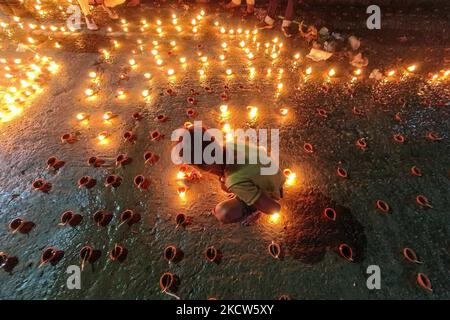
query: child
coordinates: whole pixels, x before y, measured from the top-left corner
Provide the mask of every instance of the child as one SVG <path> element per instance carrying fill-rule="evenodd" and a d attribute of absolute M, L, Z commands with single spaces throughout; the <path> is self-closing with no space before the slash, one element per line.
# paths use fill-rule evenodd
<path fill-rule="evenodd" d="M 254 8 L 255 0 L 246 0 L 247 6 L 245 15 L 248 16 L 253 14 L 254 12 Z M 240 7 L 242 0 L 233 0 L 226 4 L 225 7 L 227 9 L 231 9 L 235 8 Z"/>
<path fill-rule="evenodd" d="M 103 8 L 110 18 L 115 20 L 119 18 L 119 17 L 113 8 L 116 6 L 121 4 L 125 2 L 125 0 L 77 0 L 85 17 L 86 24 L 88 29 L 94 31 L 99 29 L 94 20 L 90 12 L 90 5 L 94 6 L 99 5 Z"/>
<path fill-rule="evenodd" d="M 287 0 L 287 4 L 282 24 L 282 31 L 286 37 L 290 37 L 294 34 L 291 26 L 295 11 L 294 8 L 295 0 Z M 277 9 L 279 4 L 279 0 L 269 0 L 268 12 L 264 20 L 257 25 L 258 29 L 272 29 L 277 16 Z"/>
<path fill-rule="evenodd" d="M 202 170 L 218 176 L 223 190 L 235 195 L 233 198 L 223 201 L 216 205 L 214 213 L 217 219 L 223 223 L 232 223 L 242 221 L 246 225 L 257 219 L 260 212 L 270 214 L 280 211 L 281 207 L 278 201 L 282 198 L 283 194 L 282 187 L 285 180 L 284 176 L 279 169 L 272 175 L 262 175 L 261 170 L 262 164 L 257 163 L 253 164 L 249 162 L 247 157 L 251 148 L 256 148 L 248 144 L 245 144 L 246 155 L 244 164 L 239 164 L 235 161 L 228 164 L 226 160 L 226 149 L 228 145 L 223 146 L 219 143 L 202 127 L 200 131 L 202 135 L 203 139 L 201 151 L 212 148 L 216 150 L 220 150 L 224 156 L 223 164 L 218 163 L 206 164 L 203 158 L 200 164 L 194 164 L 194 133 L 195 127 L 191 126 L 188 130 L 190 138 L 190 144 L 188 150 L 190 150 L 191 160 L 188 164 L 196 167 Z M 265 151 L 265 160 L 270 159 Z M 179 155 L 183 157 L 184 148 Z M 236 151 L 233 158 L 236 160 L 237 156 Z M 235 151 L 240 149 L 234 147 Z"/>

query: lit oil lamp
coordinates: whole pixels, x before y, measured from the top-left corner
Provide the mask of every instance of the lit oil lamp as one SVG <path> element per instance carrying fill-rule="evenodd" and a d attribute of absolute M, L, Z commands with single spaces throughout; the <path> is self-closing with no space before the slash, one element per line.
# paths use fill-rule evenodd
<path fill-rule="evenodd" d="M 328 71 L 328 76 L 330 77 L 334 77 L 336 74 L 336 72 L 333 68 Z"/>
<path fill-rule="evenodd" d="M 175 70 L 173 69 L 168 69 L 167 72 L 168 76 L 173 76 L 175 74 Z"/>
<path fill-rule="evenodd" d="M 411 73 L 414 73 L 412 72 L 416 71 L 417 68 L 416 65 L 411 65 L 407 67 L 407 71 Z"/>
<path fill-rule="evenodd" d="M 227 69 L 226 71 L 226 75 L 231 76 L 233 72 L 232 71 L 231 69 Z"/>
<path fill-rule="evenodd" d="M 280 213 L 276 212 L 272 213 L 269 217 L 269 221 L 274 224 L 278 222 L 279 222 L 279 221 L 281 217 Z"/>
<path fill-rule="evenodd" d="M 97 138 L 99 142 L 99 143 L 103 144 L 106 143 L 109 136 L 109 134 L 105 131 L 103 131 L 98 134 Z"/>
<path fill-rule="evenodd" d="M 286 179 L 285 183 L 287 186 L 291 186 L 295 184 L 296 178 L 297 177 L 295 172 L 293 172 L 289 169 L 284 169 L 283 172 L 284 176 L 285 174 Z"/>
<path fill-rule="evenodd" d="M 186 196 L 186 191 L 187 191 L 186 187 L 182 186 L 180 186 L 177 188 L 177 192 L 181 200 L 185 200 Z"/>
<path fill-rule="evenodd" d="M 219 107 L 221 114 L 221 118 L 225 119 L 229 117 L 230 113 L 228 107 L 228 105 L 222 105 Z"/>
<path fill-rule="evenodd" d="M 103 119 L 106 121 L 110 121 L 113 117 L 114 119 L 114 115 L 113 112 L 109 111 L 107 113 L 106 111 L 103 115 Z"/>
<path fill-rule="evenodd" d="M 81 122 L 89 119 L 89 115 L 88 114 L 84 112 L 81 112 L 76 115 L 76 119 Z"/>
<path fill-rule="evenodd" d="M 253 106 L 247 106 L 248 113 L 250 120 L 254 120 L 257 116 L 258 112 L 258 108 Z"/>
<path fill-rule="evenodd" d="M 144 72 L 144 76 L 146 79 L 150 79 L 152 77 L 151 73 L 147 72 L 145 74 Z"/>

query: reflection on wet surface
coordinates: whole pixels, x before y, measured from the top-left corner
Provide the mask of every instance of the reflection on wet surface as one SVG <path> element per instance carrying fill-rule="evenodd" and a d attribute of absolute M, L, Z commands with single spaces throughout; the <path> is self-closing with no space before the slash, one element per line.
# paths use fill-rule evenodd
<path fill-rule="evenodd" d="M 347 298 L 448 298 L 449 242 L 449 167 L 448 103 L 450 96 L 447 80 L 431 81 L 428 72 L 441 72 L 447 51 L 439 33 L 421 42 L 396 43 L 397 33 L 385 37 L 365 33 L 370 66 L 356 83 L 350 81 L 354 71 L 342 58 L 316 64 L 304 58 L 309 48 L 298 38 L 285 42 L 279 58 L 275 60 L 263 49 L 256 51 L 257 41 L 271 43 L 276 33 L 260 33 L 256 41 L 241 36 L 222 34 L 211 26 L 216 19 L 227 28 L 253 28 L 255 21 L 244 21 L 213 9 L 195 37 L 188 30 L 177 35 L 171 28 L 161 37 L 151 30 L 143 34 L 134 30 L 128 35 L 119 32 L 122 23 L 113 24 L 118 34 L 104 32 L 65 36 L 43 37 L 38 49 L 54 58 L 60 66 L 57 75 L 45 79 L 44 91 L 20 117 L 0 125 L 0 230 L 1 250 L 0 264 L 8 266 L 0 272 L 1 298 L 75 298 L 174 299 L 163 292 L 170 284 L 168 272 L 177 279 L 177 295 L 184 299 L 226 298 L 271 299 L 286 294 L 298 299 Z M 223 128 L 223 104 L 228 104 L 228 124 L 234 128 L 280 128 L 281 168 L 296 173 L 285 193 L 279 218 L 261 216 L 254 226 L 220 225 L 211 213 L 212 208 L 227 197 L 216 179 L 208 174 L 188 184 L 182 200 L 177 167 L 170 160 L 170 133 L 188 121 L 201 120 L 208 126 Z M 67 290 L 65 269 L 70 265 L 83 265 L 82 290 Z M 366 268 L 374 263 L 382 269 L 382 290 L 369 291 L 366 286 Z M 41 256 L 49 246 L 64 251 L 63 259 L 38 267 Z M 396 69 L 398 74 L 387 81 L 368 80 L 371 68 Z M 145 16 L 155 16 L 154 8 L 144 8 L 140 11 L 126 12 L 128 21 L 138 23 Z M 431 294 L 417 285 L 418 272 L 429 276 L 434 290 Z M 424 263 L 418 264 L 404 259 L 404 247 L 412 248 Z M 171 245 L 180 250 L 182 258 L 169 263 L 166 249 Z M 40 178 L 52 185 L 50 190 L 32 190 L 32 182 Z M 239 45 L 243 37 L 256 56 L 250 60 Z M 62 216 L 69 211 L 83 217 L 60 225 Z M 26 224 L 9 226 L 16 217 L 35 224 L 26 234 Z M 402 77 L 402 70 L 415 62 L 418 66 L 418 72 Z M 167 21 L 173 9 L 164 8 L 156 12 L 160 19 Z M 5 57 L 18 55 L 6 38 Z M 417 195 L 424 195 L 433 207 L 417 205 Z M 51 157 L 64 162 L 62 166 L 47 168 Z M 96 184 L 78 183 L 82 177 L 92 177 Z M 383 200 L 390 209 L 379 210 L 377 200 Z M 160 67 L 153 53 L 155 48 L 164 62 Z M 332 80 L 326 78 L 332 68 L 338 72 Z M 256 116 L 250 117 L 249 105 L 257 108 Z M 437 40 L 433 52 L 428 49 L 433 37 Z M 190 22 L 192 11 L 187 11 L 182 18 Z M 413 166 L 420 168 L 420 175 L 410 173 Z M 208 57 L 208 65 L 200 59 L 199 52 Z M 149 184 L 135 183 L 143 175 Z M 325 9 L 315 16 L 330 16 Z M 394 138 L 398 135 L 405 137 L 403 143 Z M 335 210 L 324 216 L 326 207 Z M 130 210 L 141 218 L 133 220 Z M 225 41 L 228 47 L 225 54 L 222 45 Z M 62 47 L 55 49 L 56 39 Z M 311 66 L 311 77 L 305 76 Z"/>

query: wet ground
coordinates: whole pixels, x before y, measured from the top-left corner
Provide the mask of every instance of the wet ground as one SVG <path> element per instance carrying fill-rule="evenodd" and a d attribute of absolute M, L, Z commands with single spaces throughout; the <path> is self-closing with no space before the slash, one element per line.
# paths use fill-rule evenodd
<path fill-rule="evenodd" d="M 98 12 L 103 31 L 68 35 L 62 33 L 30 32 L 37 42 L 35 51 L 52 57 L 60 66 L 57 73 L 48 75 L 42 85 L 44 89 L 22 113 L 10 121 L 0 124 L 0 250 L 18 258 L 19 262 L 11 272 L 0 272 L 1 299 L 174 299 L 160 291 L 159 280 L 162 273 L 170 271 L 179 277 L 180 284 L 176 294 L 183 299 L 273 299 L 285 294 L 295 299 L 450 299 L 449 268 L 450 147 L 449 92 L 448 82 L 439 71 L 449 69 L 448 24 L 444 10 L 424 8 L 402 12 L 397 9 L 387 12 L 381 31 L 370 31 L 365 28 L 365 8 L 307 8 L 299 14 L 308 24 L 325 25 L 332 31 L 362 37 L 362 51 L 369 59 L 369 65 L 355 82 L 350 82 L 354 68 L 340 54 L 325 62 L 315 63 L 305 58 L 310 48 L 298 36 L 286 41 L 277 30 L 246 36 L 245 29 L 252 30 L 257 20 L 241 20 L 239 14 L 229 15 L 211 5 L 194 35 L 190 22 L 202 9 L 164 6 L 158 9 L 146 6 L 139 9 L 119 12 L 131 23 L 126 33 L 119 23 L 110 23 Z M 220 225 L 210 213 L 215 204 L 226 197 L 214 177 L 205 174 L 198 183 L 189 183 L 185 202 L 177 194 L 177 168 L 170 160 L 170 133 L 187 121 L 202 120 L 209 126 L 217 127 L 225 91 L 231 113 L 229 123 L 234 128 L 280 128 L 281 166 L 297 173 L 296 184 L 286 188 L 280 220 L 275 223 L 263 216 L 254 226 Z M 82 290 L 69 290 L 66 286 L 68 265 L 81 265 L 79 250 L 87 244 L 102 252 L 101 258 L 82 272 Z M 63 250 L 65 255 L 57 264 L 38 267 L 42 251 L 50 245 Z M 6 58 L 29 57 L 30 53 L 14 52 L 17 46 L 4 31 L 2 35 L 2 56 Z M 366 269 L 370 264 L 381 267 L 381 290 L 368 290 Z M 7 225 L 17 216 L 36 224 L 29 234 L 12 233 Z M 68 210 L 81 214 L 84 220 L 75 228 L 58 225 L 61 214 Z M 169 264 L 163 257 L 163 249 L 172 243 L 184 252 L 181 262 Z M 137 224 L 118 226 L 119 215 L 126 209 L 132 209 L 143 217 Z M 277 35 L 283 43 L 279 58 L 273 59 L 263 46 Z M 113 213 L 113 220 L 105 227 L 94 225 L 93 216 L 98 209 Z M 385 82 L 367 78 L 373 68 L 398 71 Z M 124 262 L 111 261 L 108 255 L 117 243 L 129 249 Z M 214 245 L 223 254 L 219 263 L 209 263 L 204 256 L 205 248 Z M 151 181 L 150 189 L 141 191 L 133 185 L 133 177 L 144 173 Z M 86 175 L 94 177 L 98 183 L 91 189 L 77 188 L 77 179 Z M 48 193 L 32 190 L 32 182 L 39 177 L 52 183 Z M 109 173 L 122 176 L 122 184 L 116 188 L 106 188 L 103 183 Z M 337 253 L 343 242 L 353 248 L 354 262 L 348 262 Z M 433 292 L 424 291 L 415 280 L 420 271 L 431 280 Z M 415 250 L 422 264 L 409 263 L 401 253 L 406 246 Z M 55 172 L 46 169 L 50 155 L 67 163 Z M 270 257 L 267 247 L 273 241 L 281 245 L 281 260 Z M 175 218 L 179 212 L 192 217 L 190 225 L 177 228 Z M 153 166 L 144 164 L 143 154 L 150 150 L 161 157 Z M 116 167 L 115 158 L 124 152 L 133 160 L 128 166 Z M 87 159 L 97 155 L 106 161 L 100 169 L 88 166 Z M 336 221 L 327 220 L 322 213 L 326 207 L 336 208 Z M 246 108 L 249 104 L 258 107 L 258 118 L 249 121 Z M 255 55 L 253 61 L 247 58 L 239 44 L 242 39 Z M 177 14 L 183 30 L 178 33 L 170 23 L 173 12 Z M 61 143 L 61 136 L 68 132 L 78 137 L 74 144 Z M 124 141 L 123 133 L 130 130 L 138 137 L 134 144 Z M 384 213 L 375 207 L 378 199 L 390 205 L 389 213 Z M 425 195 L 432 207 L 417 205 L 416 195 Z M 157 129 L 165 136 L 158 141 L 151 141 L 149 133 Z M 158 67 L 151 52 L 155 47 L 164 62 Z M 150 27 L 141 33 L 137 25 L 145 17 Z M 156 17 L 162 20 L 163 35 L 156 34 Z M 76 117 L 81 111 L 89 114 L 89 121 L 79 121 Z M 327 80 L 326 73 L 331 67 L 336 70 L 336 77 Z M 109 122 L 101 118 L 109 110 L 115 115 Z M 97 136 L 105 130 L 109 136 L 101 144 Z M 187 108 L 195 108 L 196 115 L 193 119 L 186 115 Z M 169 119 L 162 124 L 154 119 L 163 113 Z M 418 70 L 407 74 L 404 69 L 414 63 Z M 396 133 L 405 136 L 403 144 L 393 140 Z M 410 174 L 413 165 L 420 169 L 421 177 Z M 348 178 L 339 177 L 337 168 L 346 169 Z M 87 98 L 84 91 L 93 87 L 95 97 Z M 98 82 L 93 84 L 88 75 L 96 71 Z M 304 151 L 304 143 L 312 144 L 314 153 Z M 209 58 L 207 66 L 199 59 L 198 52 Z M 106 61 L 98 49 L 106 49 L 110 54 Z M 367 148 L 359 148 L 356 144 L 363 137 Z M 215 20 L 228 31 L 222 35 Z M 132 119 L 135 112 L 141 113 L 142 120 Z M 287 116 L 280 115 L 280 108 L 288 108 Z M 439 79 L 431 80 L 430 72 L 439 74 Z M 186 101 L 190 96 L 198 101 L 193 105 Z M 220 44 L 224 42 L 229 46 L 225 54 Z M 307 67 L 312 67 L 312 74 L 305 78 Z M 180 64 L 179 57 L 186 57 L 188 63 Z M 129 59 L 135 59 L 136 66 L 130 67 Z M 298 51 L 301 57 L 298 61 L 292 56 Z M 153 74 L 150 80 L 143 75 L 147 72 Z M 106 22 L 114 29 L 106 32 Z M 147 98 L 142 96 L 143 90 L 149 90 Z M 440 140 L 430 139 L 430 131 Z M 172 67 L 175 76 L 166 75 Z M 126 93 L 118 98 L 118 89 Z M 25 37 L 23 30 L 16 37 Z"/>

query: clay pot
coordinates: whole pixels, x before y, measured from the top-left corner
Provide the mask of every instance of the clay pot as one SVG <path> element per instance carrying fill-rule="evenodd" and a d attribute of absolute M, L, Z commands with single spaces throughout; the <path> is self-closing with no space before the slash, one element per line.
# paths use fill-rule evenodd
<path fill-rule="evenodd" d="M 190 223 L 191 221 L 191 217 L 188 216 L 183 213 L 178 213 L 175 218 L 176 225 L 177 229 L 179 227 L 184 227 Z"/>
<path fill-rule="evenodd" d="M 353 259 L 353 252 L 352 248 L 348 245 L 344 243 L 340 245 L 339 244 L 338 251 L 340 256 L 349 261 L 351 262 L 355 261 Z"/>
<path fill-rule="evenodd" d="M 163 255 L 166 260 L 170 263 L 176 263 L 182 260 L 184 254 L 181 249 L 180 249 L 173 245 L 168 245 L 164 250 Z"/>
<path fill-rule="evenodd" d="M 137 136 L 131 131 L 126 131 L 123 135 L 123 137 L 126 142 L 135 143 L 136 139 L 137 141 Z"/>
<path fill-rule="evenodd" d="M 196 111 L 192 108 L 188 108 L 187 110 L 186 108 L 186 112 L 187 116 L 191 118 L 195 116 L 196 115 Z"/>
<path fill-rule="evenodd" d="M 78 188 L 84 188 L 89 189 L 93 188 L 96 184 L 96 180 L 90 176 L 82 176 L 78 181 Z"/>
<path fill-rule="evenodd" d="M 50 183 L 45 180 L 41 178 L 37 179 L 32 183 L 32 185 L 33 190 L 44 192 L 44 193 L 48 193 L 51 189 L 52 186 L 51 183 Z"/>
<path fill-rule="evenodd" d="M 145 164 L 152 165 L 153 165 L 159 160 L 159 156 L 149 151 L 148 151 L 144 153 L 144 156 Z"/>
<path fill-rule="evenodd" d="M 162 137 L 161 132 L 160 134 L 159 130 L 155 130 L 150 133 L 150 137 L 152 141 L 160 141 L 158 140 L 162 139 Z"/>
<path fill-rule="evenodd" d="M 159 115 L 154 119 L 158 122 L 162 123 L 167 121 L 168 119 L 168 117 L 166 115 L 162 114 Z"/>
<path fill-rule="evenodd" d="M 335 221 L 337 215 L 335 209 L 328 207 L 329 208 L 325 208 L 323 212 L 323 216 L 327 219 L 333 221 Z"/>
<path fill-rule="evenodd" d="M 406 247 L 403 250 L 403 255 L 407 261 L 414 263 L 421 264 L 423 263 L 421 261 L 420 262 L 416 253 L 413 249 Z"/>
<path fill-rule="evenodd" d="M 141 218 L 141 215 L 129 209 L 127 209 L 120 214 L 119 218 L 120 224 L 119 226 L 126 224 L 129 226 L 131 226 L 139 222 Z"/>
<path fill-rule="evenodd" d="M 8 254 L 4 252 L 0 252 L 0 268 L 9 273 L 13 271 L 13 269 L 17 266 L 19 261 L 17 257 L 8 255 Z"/>
<path fill-rule="evenodd" d="M 98 157 L 94 156 L 88 159 L 88 165 L 97 168 L 102 166 L 105 162 L 104 160 Z"/>
<path fill-rule="evenodd" d="M 418 273 L 417 276 L 417 282 L 421 288 L 422 288 L 427 291 L 431 292 L 433 291 L 430 279 L 429 280 L 428 276 L 423 273 Z"/>
<path fill-rule="evenodd" d="M 205 257 L 208 262 L 213 263 L 219 263 L 221 258 L 221 254 L 220 251 L 213 246 L 209 246 L 205 251 Z"/>
<path fill-rule="evenodd" d="M 119 166 L 124 166 L 130 164 L 132 162 L 132 158 L 128 157 L 128 155 L 126 154 L 119 154 L 116 158 L 116 166 L 121 167 Z"/>
<path fill-rule="evenodd" d="M 108 175 L 105 180 L 105 187 L 111 187 L 116 188 L 120 186 L 122 181 L 122 179 L 120 176 L 113 174 L 109 175 Z"/>
<path fill-rule="evenodd" d="M 70 225 L 68 226 L 74 227 L 78 226 L 81 222 L 83 218 L 83 216 L 79 214 L 75 214 L 75 213 L 71 211 L 67 211 L 63 213 L 62 212 L 59 225 L 65 226 L 66 225 Z"/>
<path fill-rule="evenodd" d="M 382 212 L 383 213 L 388 213 L 390 211 L 390 207 L 389 204 L 382 200 L 377 200 L 376 203 L 376 208 Z"/>
<path fill-rule="evenodd" d="M 13 219 L 9 224 L 9 229 L 14 233 L 18 232 L 24 234 L 28 234 L 35 226 L 35 224 L 33 222 L 24 220 L 25 219 L 19 218 L 15 218 L 17 219 Z"/>
<path fill-rule="evenodd" d="M 281 257 L 282 252 L 281 247 L 279 244 L 272 241 L 270 245 L 269 243 L 268 250 L 269 254 L 274 258 L 276 259 L 280 259 Z"/>
<path fill-rule="evenodd" d="M 138 121 L 142 119 L 143 117 L 144 116 L 140 113 L 138 112 L 134 112 L 136 113 L 133 113 L 132 117 L 133 119 Z"/>
<path fill-rule="evenodd" d="M 47 161 L 47 169 L 51 169 L 58 170 L 64 166 L 65 164 L 65 162 L 61 160 L 58 160 L 56 157 L 52 156 L 53 157 L 49 157 Z"/>
<path fill-rule="evenodd" d="M 135 187 L 141 190 L 145 190 L 149 188 L 150 184 L 150 180 L 143 175 L 137 175 L 134 179 L 134 183 Z"/>
<path fill-rule="evenodd" d="M 44 250 L 41 255 L 40 260 L 39 268 L 48 263 L 55 265 L 61 260 L 64 255 L 64 251 L 60 250 L 59 250 L 55 247 L 49 247 L 45 249 Z"/>
<path fill-rule="evenodd" d="M 68 134 L 70 133 L 66 134 L 65 134 L 61 136 L 61 142 L 64 143 L 72 144 L 76 142 L 77 140 L 77 139 L 76 135 L 72 134 Z"/>
<path fill-rule="evenodd" d="M 128 250 L 123 246 L 119 244 L 116 244 L 109 254 L 111 261 L 116 261 L 121 262 L 125 261 L 126 258 L 128 254 Z"/>
<path fill-rule="evenodd" d="M 172 292 L 176 292 L 180 283 L 179 277 L 176 275 L 170 272 L 165 272 L 160 278 L 160 287 L 163 292 L 167 292 L 171 291 Z"/>
<path fill-rule="evenodd" d="M 93 218 L 95 223 L 99 226 L 100 226 L 104 227 L 108 225 L 111 220 L 112 220 L 113 216 L 112 214 L 103 210 L 98 210 L 100 211 L 95 212 Z"/>
<path fill-rule="evenodd" d="M 101 251 L 99 250 L 94 250 L 91 246 L 87 245 L 80 249 L 79 255 L 82 261 L 81 264 L 81 269 L 83 272 L 85 263 L 89 263 L 92 264 L 96 262 L 100 257 L 101 255 Z"/>

